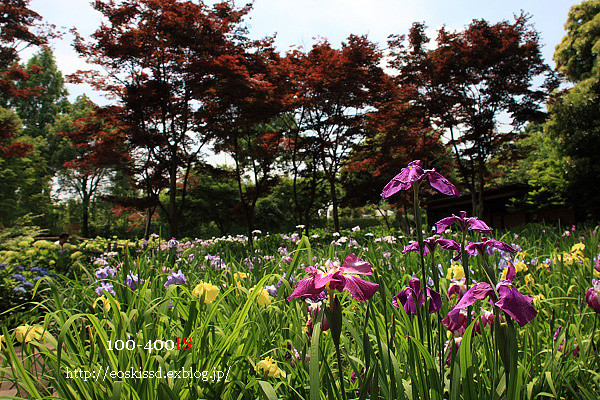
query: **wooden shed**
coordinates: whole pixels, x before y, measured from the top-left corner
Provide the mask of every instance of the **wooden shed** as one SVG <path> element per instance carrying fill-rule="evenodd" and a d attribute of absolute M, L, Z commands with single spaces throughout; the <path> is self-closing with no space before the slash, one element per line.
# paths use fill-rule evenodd
<path fill-rule="evenodd" d="M 574 224 L 576 219 L 574 209 L 564 206 L 554 206 L 535 211 L 527 210 L 514 210 L 511 206 L 511 199 L 524 197 L 532 187 L 522 184 L 512 184 L 484 191 L 484 215 L 482 219 L 492 227 L 496 229 L 504 229 L 532 222 L 560 223 L 566 225 Z M 467 193 L 460 197 L 436 196 L 425 204 L 428 220 L 430 225 L 443 218 L 464 211 L 470 216 L 472 212 L 472 196 Z"/>

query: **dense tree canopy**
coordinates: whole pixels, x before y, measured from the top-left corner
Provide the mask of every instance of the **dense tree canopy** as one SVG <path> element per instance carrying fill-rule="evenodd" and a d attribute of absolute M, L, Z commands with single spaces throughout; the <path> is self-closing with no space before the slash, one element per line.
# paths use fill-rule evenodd
<path fill-rule="evenodd" d="M 585 216 L 600 217 L 600 206 L 597 200 L 600 193 L 600 164 L 598 156 L 600 149 L 600 65 L 599 61 L 600 41 L 600 1 L 586 1 L 572 7 L 565 25 L 567 33 L 556 49 L 554 57 L 559 71 L 573 85 L 556 93 L 549 103 L 548 109 L 551 116 L 545 128 L 559 141 L 562 155 L 568 157 L 570 162 L 566 169 L 569 183 L 568 193 L 571 199 Z"/>
<path fill-rule="evenodd" d="M 483 20 L 475 20 L 462 31 L 448 31 L 444 26 L 438 31 L 435 48 L 430 48 L 424 25 L 420 23 L 414 24 L 405 42 L 404 37 L 398 37 L 390 43 L 396 54 L 393 65 L 399 72 L 399 84 L 404 85 L 415 85 L 420 88 L 417 99 L 427 110 L 434 126 L 449 134 L 449 142 L 455 153 L 457 167 L 473 197 L 474 211 L 481 214 L 483 210 L 483 192 L 486 175 L 486 163 L 505 142 L 514 140 L 519 127 L 527 121 L 543 118 L 541 104 L 547 93 L 533 87 L 533 78 L 548 72 L 548 67 L 543 63 L 537 32 L 528 24 L 529 17 L 521 13 L 513 22 L 505 21 L 493 24 Z M 509 118 L 512 131 L 507 132 L 498 127 L 498 117 L 503 113 Z"/>
<path fill-rule="evenodd" d="M 203 3 L 171 0 L 152 0 L 115 2 L 97 0 L 94 5 L 108 20 L 93 34 L 91 43 L 87 43 L 79 36 L 75 48 L 91 62 L 103 66 L 109 73 L 108 77 L 91 72 L 79 73 L 79 79 L 86 79 L 100 89 L 110 91 L 118 100 L 120 117 L 127 125 L 127 143 L 131 146 L 130 151 L 137 168 L 151 173 L 138 176 L 144 182 L 140 186 L 148 189 L 147 195 L 156 197 L 157 191 L 167 188 L 169 195 L 167 204 L 158 203 L 168 217 L 171 235 L 176 237 L 178 223 L 185 201 L 190 170 L 201 149 L 210 136 L 202 117 L 204 102 L 208 92 L 214 88 L 215 70 L 223 67 L 230 50 L 236 46 L 236 39 L 242 32 L 240 23 L 248 8 L 236 9 L 231 2 L 222 2 L 210 8 Z M 234 61 L 229 67 L 235 69 L 236 65 Z M 180 176 L 183 184 L 177 186 Z"/>
<path fill-rule="evenodd" d="M 19 86 L 18 83 L 27 80 L 29 75 L 19 63 L 18 51 L 30 45 L 40 45 L 46 43 L 46 38 L 34 32 L 33 28 L 42 17 L 28 8 L 29 0 L 5 0 L 0 5 L 0 112 L 12 99 L 25 98 L 38 94 L 37 88 Z M 0 157 L 23 156 L 33 150 L 33 144 L 21 141 L 13 141 L 17 134 L 20 127 L 14 124 L 14 120 L 8 118 L 0 120 Z M 3 112 L 4 116 L 9 115 Z"/>
<path fill-rule="evenodd" d="M 382 207 L 380 189 L 408 163 L 416 159 L 450 177 L 462 177 L 461 193 L 470 190 L 474 213 L 483 213 L 483 189 L 509 182 L 529 183 L 534 189 L 521 205 L 532 208 L 562 204 L 569 195 L 589 217 L 600 215 L 597 203 L 600 105 L 598 1 L 586 1 L 572 8 L 566 26 L 567 34 L 555 53 L 558 70 L 568 84 L 555 91 L 545 111 L 544 102 L 557 83 L 540 54 L 540 39 L 527 14 L 518 14 L 510 21 L 490 22 L 478 18 L 457 31 L 443 27 L 431 38 L 424 23 L 414 23 L 407 35 L 393 35 L 385 52 L 366 36 L 350 35 L 338 47 L 322 37 L 307 49 L 297 47 L 284 53 L 275 47 L 273 37 L 252 40 L 245 24 L 252 6 L 237 7 L 233 1 L 210 2 L 186 0 L 94 0 L 91 5 L 104 16 L 101 24 L 89 38 L 76 34 L 74 45 L 80 55 L 99 68 L 69 75 L 71 83 L 87 82 L 108 94 L 109 103 L 99 108 L 82 96 L 70 105 L 64 80 L 48 44 L 49 35 L 40 33 L 41 16 L 29 9 L 29 0 L 5 0 L 0 7 L 0 202 L 6 211 L 0 223 L 10 225 L 27 213 L 41 212 L 36 222 L 52 230 L 68 221 L 81 223 L 83 235 L 111 231 L 143 228 L 147 237 L 157 225 L 170 237 L 193 234 L 196 224 L 203 233 L 246 232 L 251 241 L 253 229 L 283 229 L 303 225 L 306 233 L 331 213 L 333 230 L 341 229 L 340 216 L 355 214 L 342 208 Z M 225 152 L 232 165 L 217 167 L 207 165 L 205 155 Z M 394 206 L 408 224 L 407 196 L 397 196 Z M 32 45 L 41 48 L 26 64 L 19 59 L 19 50 Z M 115 204 L 113 215 L 102 219 L 95 216 L 93 209 L 107 210 Z"/>
<path fill-rule="evenodd" d="M 335 49 L 325 40 L 314 45 L 311 50 L 305 53 L 298 50 L 289 53 L 284 64 L 293 87 L 287 97 L 288 105 L 293 111 L 296 117 L 296 129 L 312 139 L 317 148 L 318 161 L 330 188 L 331 203 L 333 208 L 334 229 L 339 230 L 339 220 L 338 211 L 339 203 L 336 185 L 339 179 L 339 173 L 353 147 L 366 136 L 366 114 L 373 110 L 386 79 L 380 64 L 382 54 L 375 44 L 371 42 L 364 36 L 351 35 L 342 45 L 341 49 Z M 301 143 L 297 141 L 291 144 Z"/>

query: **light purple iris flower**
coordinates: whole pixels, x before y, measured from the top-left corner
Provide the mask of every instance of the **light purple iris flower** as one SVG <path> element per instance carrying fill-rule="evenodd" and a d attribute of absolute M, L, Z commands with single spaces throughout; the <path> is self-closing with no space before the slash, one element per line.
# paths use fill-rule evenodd
<path fill-rule="evenodd" d="M 450 226 L 456 222 L 459 222 L 463 230 L 476 230 L 485 233 L 489 233 L 494 230 L 484 222 L 480 220 L 476 217 L 467 217 L 467 212 L 461 211 L 459 216 L 454 215 L 442 219 L 434 224 L 436 225 L 437 233 L 442 233 Z"/>
<path fill-rule="evenodd" d="M 136 274 L 130 273 L 126 278 L 126 282 L 125 282 L 132 290 L 136 290 L 138 286 L 143 284 L 145 280 L 140 280 L 138 275 Z"/>
<path fill-rule="evenodd" d="M 265 288 L 271 296 L 276 297 L 278 296 L 278 291 L 276 286 L 274 285 L 266 285 Z"/>
<path fill-rule="evenodd" d="M 305 268 L 306 271 L 312 274 L 312 277 L 301 280 L 299 280 L 292 294 L 288 297 L 288 301 L 296 297 L 306 297 L 314 299 L 318 297 L 326 289 L 342 291 L 346 290 L 350 292 L 354 298 L 361 301 L 370 299 L 378 289 L 379 285 L 359 278 L 353 275 L 372 275 L 372 265 L 353 254 L 351 254 L 345 259 L 344 264 L 340 266 L 339 261 L 333 260 L 327 260 L 324 267 L 318 268 L 310 266 Z"/>
<path fill-rule="evenodd" d="M 438 244 L 444 249 L 460 251 L 460 245 L 455 241 L 451 239 L 440 238 L 433 236 L 423 240 L 425 245 L 424 251 L 424 255 L 434 251 L 437 244 Z M 404 247 L 402 253 L 405 254 L 410 251 L 420 252 L 420 247 L 418 242 L 414 242 Z"/>
<path fill-rule="evenodd" d="M 116 275 L 116 269 L 106 266 L 103 268 L 101 268 L 97 270 L 95 274 L 98 279 L 106 279 L 110 276 L 112 276 Z"/>
<path fill-rule="evenodd" d="M 114 296 L 117 294 L 114 290 L 113 284 L 109 282 L 102 282 L 100 287 L 96 288 L 96 293 L 100 296 L 107 295 L 105 294 L 109 293 Z"/>
<path fill-rule="evenodd" d="M 466 247 L 469 257 L 473 257 L 484 252 L 488 248 L 495 248 L 507 253 L 515 253 L 518 251 L 506 243 L 498 240 L 483 237 L 481 242 L 473 242 L 469 243 Z"/>
<path fill-rule="evenodd" d="M 384 188 L 381 195 L 384 198 L 388 198 L 394 194 L 402 190 L 407 190 L 411 188 L 413 184 L 428 176 L 431 186 L 442 193 L 448 195 L 460 196 L 459 192 L 453 184 L 440 174 L 433 169 L 423 170 L 421 160 L 415 160 L 408 164 L 408 166 L 402 169 L 400 173 L 393 178 Z"/>
<path fill-rule="evenodd" d="M 392 303 L 398 308 L 403 307 L 408 314 L 416 315 L 418 311 L 425 303 L 425 299 L 420 280 L 417 277 L 410 280 L 407 288 L 394 296 Z M 432 313 L 439 311 L 442 306 L 442 302 L 441 295 L 433 289 L 426 287 L 425 289 L 428 296 L 431 300 L 429 308 L 429 312 Z"/>
<path fill-rule="evenodd" d="M 173 272 L 168 278 L 167 281 L 164 286 L 168 287 L 173 284 L 178 285 L 185 284 L 187 281 L 187 277 L 183 274 L 181 270 L 180 269 L 177 273 Z"/>
<path fill-rule="evenodd" d="M 593 287 L 589 288 L 586 294 L 586 301 L 591 308 L 597 313 L 600 313 L 600 280 L 594 279 L 592 281 Z"/>
<path fill-rule="evenodd" d="M 462 325 L 460 319 L 461 315 L 461 311 L 471 306 L 478 300 L 482 300 L 489 297 L 491 302 L 509 315 L 518 322 L 521 328 L 535 318 L 538 312 L 533 305 L 533 298 L 522 294 L 511 284 L 516 274 L 515 266 L 510 265 L 508 270 L 507 279 L 500 281 L 495 290 L 493 286 L 486 282 L 482 282 L 478 283 L 468 290 L 462 298 L 443 320 L 442 322 L 451 330 Z"/>

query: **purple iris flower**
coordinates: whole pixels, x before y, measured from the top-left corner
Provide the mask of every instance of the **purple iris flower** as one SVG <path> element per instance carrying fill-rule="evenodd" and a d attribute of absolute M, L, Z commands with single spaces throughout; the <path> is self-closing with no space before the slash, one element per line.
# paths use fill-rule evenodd
<path fill-rule="evenodd" d="M 355 299 L 363 301 L 369 299 L 375 294 L 380 285 L 359 278 L 353 275 L 372 275 L 372 267 L 370 263 L 365 261 L 351 253 L 345 260 L 341 267 L 339 261 L 331 260 L 327 260 L 324 267 L 318 269 L 311 266 L 305 268 L 306 271 L 312 274 L 312 277 L 304 279 L 299 281 L 292 294 L 288 297 L 288 301 L 296 297 L 304 297 L 315 298 L 327 289 L 332 290 L 345 291 L 349 291 Z"/>
<path fill-rule="evenodd" d="M 472 305 L 478 300 L 482 300 L 489 297 L 491 302 L 509 315 L 518 322 L 521 328 L 535 318 L 538 312 L 533 305 L 533 298 L 522 294 L 511 284 L 517 272 L 514 266 L 510 264 L 507 279 L 500 281 L 495 290 L 493 286 L 486 282 L 482 282 L 478 283 L 468 290 L 462 298 L 442 321 L 450 330 L 461 325 L 460 318 L 461 311 Z"/>
<path fill-rule="evenodd" d="M 553 339 L 555 342 L 559 339 L 561 331 L 562 331 L 562 325 L 559 325 L 557 329 L 556 329 L 554 334 Z"/>
<path fill-rule="evenodd" d="M 173 272 L 168 278 L 167 281 L 164 286 L 168 287 L 173 284 L 178 285 L 184 284 L 187 282 L 187 278 L 180 269 L 177 273 Z"/>
<path fill-rule="evenodd" d="M 116 269 L 111 268 L 108 266 L 105 267 L 97 270 L 95 274 L 98 279 L 105 279 L 116 274 Z"/>
<path fill-rule="evenodd" d="M 467 291 L 466 283 L 466 279 L 467 278 L 463 277 L 459 280 L 452 279 L 451 282 L 453 283 L 449 286 L 447 294 L 448 298 L 451 299 L 455 294 L 458 295 L 459 301 Z"/>
<path fill-rule="evenodd" d="M 274 285 L 266 285 L 265 288 L 271 296 L 276 297 L 278 296 L 278 291 L 276 286 Z"/>
<path fill-rule="evenodd" d="M 26 277 L 21 274 L 16 274 L 12 275 L 12 278 L 20 282 L 25 282 L 27 280 Z"/>
<path fill-rule="evenodd" d="M 117 294 L 114 290 L 113 284 L 109 282 L 102 282 L 100 287 L 99 287 L 95 290 L 98 295 L 100 296 L 105 295 L 109 293 L 114 296 Z"/>
<path fill-rule="evenodd" d="M 418 311 L 425 303 L 425 299 L 423 291 L 421 287 L 421 283 L 419 278 L 414 278 L 410 280 L 407 288 L 396 295 L 393 299 L 393 305 L 399 308 L 403 307 L 408 314 L 416 315 Z M 429 313 L 433 313 L 439 311 L 442 306 L 442 302 L 441 295 L 433 289 L 426 287 L 426 294 L 431 300 L 429 308 Z"/>
<path fill-rule="evenodd" d="M 593 287 L 589 288 L 586 294 L 586 300 L 588 304 L 596 313 L 600 313 L 600 280 L 594 279 L 592 281 Z"/>
<path fill-rule="evenodd" d="M 481 254 L 488 248 L 492 247 L 500 250 L 507 253 L 515 253 L 518 251 L 506 243 L 498 240 L 483 237 L 481 242 L 472 242 L 467 245 L 466 249 L 470 257 L 473 257 L 481 253 Z"/>
<path fill-rule="evenodd" d="M 419 181 L 428 175 L 431 186 L 442 193 L 448 195 L 460 196 L 459 192 L 453 184 L 440 174 L 433 169 L 423 170 L 421 160 L 415 160 L 408 164 L 408 166 L 402 169 L 400 173 L 393 178 L 384 188 L 381 195 L 384 198 L 388 198 L 394 194 L 402 190 L 407 190 L 411 188 L 414 183 Z"/>
<path fill-rule="evenodd" d="M 138 274 L 136 274 L 130 273 L 126 278 L 126 282 L 125 282 L 132 290 L 136 290 L 138 286 L 144 283 L 144 281 L 139 279 L 139 278 Z"/>
<path fill-rule="evenodd" d="M 33 267 L 32 269 L 31 267 L 31 272 L 34 272 L 39 274 L 45 276 L 49 275 L 47 268 L 43 267 Z"/>
<path fill-rule="evenodd" d="M 463 230 L 476 230 L 485 233 L 490 233 L 493 229 L 489 227 L 486 223 L 480 220 L 476 217 L 467 217 L 467 212 L 461 211 L 459 216 L 454 215 L 442 219 L 434 224 L 436 225 L 437 233 L 442 233 L 450 226 L 456 222 L 459 222 Z"/>
<path fill-rule="evenodd" d="M 434 251 L 437 244 L 438 244 L 444 249 L 460 251 L 460 245 L 455 241 L 451 239 L 440 238 L 433 236 L 424 240 L 425 247 L 424 251 L 424 255 Z M 404 247 L 402 253 L 405 254 L 410 251 L 420 252 L 420 247 L 418 242 L 414 242 Z"/>

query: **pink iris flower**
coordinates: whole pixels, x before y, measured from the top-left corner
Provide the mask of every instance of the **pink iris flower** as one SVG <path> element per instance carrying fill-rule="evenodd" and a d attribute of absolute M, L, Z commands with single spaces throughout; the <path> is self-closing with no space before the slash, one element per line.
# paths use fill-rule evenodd
<path fill-rule="evenodd" d="M 504 242 L 497 240 L 485 237 L 483 237 L 481 242 L 472 242 L 465 246 L 470 258 L 482 253 L 489 247 L 495 248 L 508 253 L 515 253 L 518 251 L 516 249 Z"/>
<path fill-rule="evenodd" d="M 402 169 L 400 173 L 393 178 L 384 188 L 381 195 L 384 198 L 388 198 L 394 194 L 402 190 L 407 190 L 411 188 L 413 184 L 428 176 L 431 186 L 442 193 L 448 195 L 460 196 L 459 192 L 453 184 L 440 174 L 433 169 L 423 170 L 421 160 L 415 160 L 408 164 L 408 166 Z"/>
<path fill-rule="evenodd" d="M 476 230 L 485 233 L 491 233 L 493 229 L 486 224 L 485 222 L 480 220 L 476 217 L 467 217 L 467 212 L 461 211 L 459 216 L 454 215 L 442 219 L 434 224 L 436 225 L 437 233 L 442 233 L 450 226 L 456 222 L 459 222 L 463 230 Z"/>
<path fill-rule="evenodd" d="M 586 294 L 586 301 L 591 308 L 597 313 L 600 313 L 600 280 L 594 279 L 592 281 L 593 287 L 589 288 Z"/>
<path fill-rule="evenodd" d="M 393 298 L 393 305 L 399 308 L 403 307 L 407 314 L 416 315 L 418 311 L 425 303 L 425 294 L 421 287 L 420 279 L 414 278 L 409 281 L 408 287 Z M 439 311 L 442 306 L 442 302 L 441 295 L 433 289 L 426 287 L 425 290 L 426 294 L 431 300 L 429 307 L 429 313 L 433 313 Z"/>
<path fill-rule="evenodd" d="M 345 260 L 341 267 L 339 261 L 332 260 L 328 260 L 323 267 L 315 266 L 309 266 L 305 270 L 313 276 L 299 281 L 292 294 L 288 297 L 288 301 L 296 297 L 300 297 L 317 298 L 325 289 L 343 291 L 349 291 L 355 299 L 362 301 L 370 299 L 375 294 L 380 285 L 362 279 L 354 275 L 373 275 L 372 267 L 370 263 L 351 253 Z"/>
<path fill-rule="evenodd" d="M 424 251 L 424 255 L 434 251 L 437 244 L 439 244 L 444 249 L 460 251 L 460 245 L 455 241 L 451 239 L 441 238 L 433 236 L 423 240 L 425 245 Z M 420 247 L 418 242 L 414 242 L 405 246 L 402 252 L 404 254 L 410 251 L 420 252 Z"/>
<path fill-rule="evenodd" d="M 461 316 L 461 311 L 472 305 L 478 300 L 482 300 L 489 297 L 492 303 L 501 309 L 518 322 L 521 328 L 535 318 L 538 312 L 533 305 L 533 298 L 522 294 L 511 284 L 516 274 L 515 267 L 511 264 L 507 275 L 507 279 L 500 281 L 495 290 L 493 286 L 486 282 L 482 282 L 478 283 L 468 290 L 467 292 L 443 320 L 442 322 L 451 330 L 462 325 Z"/>

